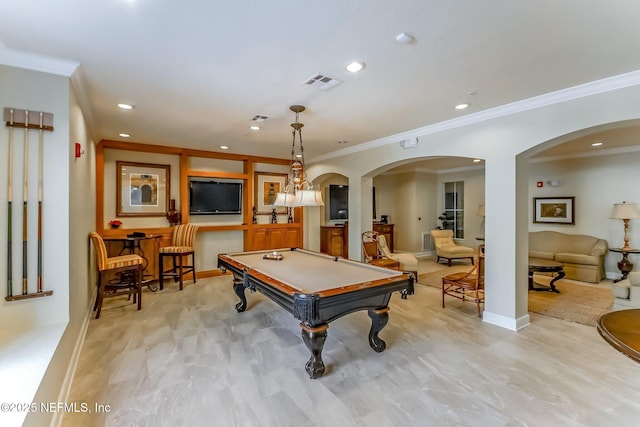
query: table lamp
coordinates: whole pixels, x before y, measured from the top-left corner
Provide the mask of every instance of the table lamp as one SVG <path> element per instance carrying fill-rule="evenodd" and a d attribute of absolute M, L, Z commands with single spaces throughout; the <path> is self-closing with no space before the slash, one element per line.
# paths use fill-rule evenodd
<path fill-rule="evenodd" d="M 616 219 L 622 219 L 624 223 L 624 245 L 622 249 L 626 250 L 630 249 L 628 232 L 629 230 L 629 223 L 630 219 L 640 218 L 640 211 L 635 203 L 628 203 L 623 201 L 622 203 L 615 203 L 611 214 L 609 218 Z"/>

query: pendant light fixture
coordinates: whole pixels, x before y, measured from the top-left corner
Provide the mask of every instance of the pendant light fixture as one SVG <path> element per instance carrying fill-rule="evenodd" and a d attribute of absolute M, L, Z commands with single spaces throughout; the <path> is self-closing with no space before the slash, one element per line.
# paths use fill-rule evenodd
<path fill-rule="evenodd" d="M 300 105 L 294 105 L 289 108 L 295 113 L 295 122 L 291 124 L 293 137 L 292 142 L 290 170 L 287 185 L 283 192 L 277 194 L 274 206 L 296 207 L 313 206 L 324 206 L 321 192 L 313 189 L 313 185 L 308 179 L 305 171 L 304 152 L 301 130 L 304 125 L 299 122 L 299 114 L 305 110 L 305 107 Z M 299 154 L 296 154 L 296 135 L 300 143 Z"/>

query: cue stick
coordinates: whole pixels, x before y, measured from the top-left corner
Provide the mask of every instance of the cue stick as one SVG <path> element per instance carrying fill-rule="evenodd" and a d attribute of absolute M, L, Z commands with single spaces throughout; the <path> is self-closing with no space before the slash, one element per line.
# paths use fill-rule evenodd
<path fill-rule="evenodd" d="M 43 290 L 42 283 L 42 211 L 43 189 L 43 112 L 39 112 L 39 154 L 38 159 L 39 163 L 38 172 L 38 227 L 37 234 L 38 232 L 37 269 L 37 292 L 41 294 Z"/>
<path fill-rule="evenodd" d="M 7 297 L 13 297 L 12 272 L 12 204 L 13 182 L 13 127 L 14 110 L 10 108 L 10 119 L 8 157 L 8 189 L 7 193 L 8 197 L 7 226 Z"/>
<path fill-rule="evenodd" d="M 28 295 L 28 283 L 27 279 L 28 275 L 27 257 L 28 251 L 27 245 L 28 231 L 28 140 L 29 112 L 28 109 L 25 113 L 25 127 L 24 148 L 23 187 L 23 248 L 22 271 L 23 275 L 22 280 L 22 295 Z"/>

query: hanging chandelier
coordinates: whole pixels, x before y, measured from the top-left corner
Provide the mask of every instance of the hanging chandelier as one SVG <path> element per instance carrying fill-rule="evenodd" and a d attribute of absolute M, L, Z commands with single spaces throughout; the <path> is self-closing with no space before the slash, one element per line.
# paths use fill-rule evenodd
<path fill-rule="evenodd" d="M 297 207 L 310 206 L 324 206 L 321 192 L 313 189 L 313 185 L 308 179 L 305 171 L 304 154 L 304 149 L 302 140 L 301 129 L 305 125 L 299 122 L 299 113 L 304 111 L 306 107 L 299 105 L 294 105 L 289 108 L 295 113 L 295 123 L 291 123 L 293 139 L 292 144 L 290 169 L 287 184 L 283 192 L 278 193 L 273 206 Z M 296 134 L 298 138 L 300 147 L 299 154 L 296 154 Z"/>

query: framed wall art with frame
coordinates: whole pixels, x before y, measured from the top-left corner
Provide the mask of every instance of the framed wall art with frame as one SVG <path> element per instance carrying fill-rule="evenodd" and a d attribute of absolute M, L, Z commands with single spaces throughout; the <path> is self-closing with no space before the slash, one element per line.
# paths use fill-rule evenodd
<path fill-rule="evenodd" d="M 254 196 L 254 206 L 258 215 L 263 214 L 271 214 L 274 208 L 277 214 L 287 214 L 287 208 L 283 206 L 273 206 L 277 193 L 285 190 L 288 178 L 288 174 L 284 173 L 258 172 L 254 172 L 254 183 L 255 187 Z"/>
<path fill-rule="evenodd" d="M 170 190 L 170 165 L 139 163 L 116 161 L 116 216 L 120 217 L 135 216 L 165 216 L 168 210 Z"/>
<path fill-rule="evenodd" d="M 575 224 L 575 216 L 574 205 L 575 197 L 541 197 L 533 199 L 534 211 L 534 216 L 533 223 L 539 223 L 566 224 Z"/>

